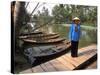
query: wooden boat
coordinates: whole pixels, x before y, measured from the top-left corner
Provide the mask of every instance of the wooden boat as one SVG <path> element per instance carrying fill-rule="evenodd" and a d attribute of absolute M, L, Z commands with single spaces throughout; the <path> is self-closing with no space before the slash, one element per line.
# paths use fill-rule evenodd
<path fill-rule="evenodd" d="M 40 32 L 39 31 L 35 32 L 25 33 L 20 34 L 20 36 L 24 36 L 31 35 L 43 34 L 43 32 Z"/>
<path fill-rule="evenodd" d="M 57 38 L 59 37 L 58 33 L 57 35 L 46 36 L 42 37 L 30 37 L 27 39 L 36 40 L 40 39 L 43 40 L 47 40 Z"/>
<path fill-rule="evenodd" d="M 43 49 L 43 47 L 38 48 L 40 49 L 40 52 L 34 55 L 34 57 L 38 58 L 43 57 L 50 56 L 57 53 L 62 52 L 64 50 L 65 50 L 71 46 L 67 46 L 64 44 L 59 44 L 61 45 L 52 46 L 46 49 Z M 34 50 L 36 49 L 34 48 L 33 48 Z"/>
<path fill-rule="evenodd" d="M 54 43 L 61 42 L 65 40 L 66 39 L 60 38 L 48 39 L 45 40 L 44 38 L 44 40 L 40 38 L 40 39 L 35 40 L 31 39 L 23 39 L 24 43 L 29 43 L 33 44 L 31 43 L 36 44 L 43 44 Z"/>
<path fill-rule="evenodd" d="M 44 39 L 46 39 L 59 37 L 59 35 L 57 34 L 36 34 L 38 35 L 34 35 L 26 36 L 27 35 L 23 36 L 19 36 L 19 39 L 29 39 L 27 38 L 34 39 L 41 39 L 39 38 Z"/>
<path fill-rule="evenodd" d="M 56 35 L 59 35 L 55 33 L 50 34 L 44 33 L 46 34 L 42 34 L 32 35 L 29 37 L 36 38 L 48 37 Z"/>
<path fill-rule="evenodd" d="M 59 43 L 55 45 L 48 45 L 40 46 L 42 45 L 38 46 L 37 46 L 25 49 L 24 55 L 25 53 L 25 55 L 28 59 L 29 61 L 30 59 L 31 64 L 35 63 L 40 61 L 49 60 L 50 59 L 64 54 L 70 50 L 70 45 L 71 47 L 70 43 L 64 44 L 66 43 Z M 36 64 L 34 64 L 34 65 L 35 65 Z"/>

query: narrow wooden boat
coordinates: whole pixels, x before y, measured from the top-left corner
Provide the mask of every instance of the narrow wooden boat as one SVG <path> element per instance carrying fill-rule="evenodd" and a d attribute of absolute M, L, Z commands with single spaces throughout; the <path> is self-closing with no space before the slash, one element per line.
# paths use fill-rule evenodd
<path fill-rule="evenodd" d="M 21 33 L 20 36 L 24 36 L 31 35 L 43 34 L 43 32 L 42 32 L 36 31 L 38 32 L 34 32 L 26 33 Z"/>
<path fill-rule="evenodd" d="M 23 36 L 19 36 L 19 39 L 29 39 L 27 38 L 34 39 L 41 39 L 39 38 L 44 39 L 46 39 L 58 37 L 60 36 L 57 34 L 36 34 L 38 35 L 34 35 L 26 36 L 28 35 Z"/>
<path fill-rule="evenodd" d="M 54 54 L 61 52 L 65 50 L 71 46 L 69 45 L 66 46 L 65 44 L 61 44 L 59 45 L 52 46 L 46 49 L 43 49 L 44 47 L 38 47 L 40 50 L 40 52 L 35 54 L 34 57 L 39 58 L 53 55 Z M 33 50 L 35 50 L 35 47 L 33 47 Z M 46 48 L 47 47 L 45 47 L 45 48 Z"/>
<path fill-rule="evenodd" d="M 36 38 L 48 37 L 56 35 L 59 35 L 55 33 L 50 34 L 44 33 L 46 34 L 42 34 L 32 35 L 29 37 Z"/>
<path fill-rule="evenodd" d="M 69 51 L 71 46 L 70 43 L 64 44 L 66 43 L 59 43 L 55 45 L 48 45 L 40 46 L 42 45 L 38 46 L 37 46 L 25 49 L 24 52 L 25 55 L 31 63 L 31 64 L 35 65 L 36 64 L 32 64 L 40 61 L 48 60 L 52 58 L 56 57 L 65 53 Z"/>
<path fill-rule="evenodd" d="M 55 43 L 64 41 L 66 39 L 60 38 L 56 38 L 52 39 L 46 39 L 48 40 L 43 39 L 45 40 L 41 39 L 34 40 L 32 39 L 23 39 L 24 43 L 29 43 L 42 44 Z"/>
<path fill-rule="evenodd" d="M 42 37 L 30 37 L 27 39 L 36 40 L 40 39 L 43 40 L 47 40 L 57 38 L 59 37 L 58 33 L 57 35 L 54 35 Z"/>

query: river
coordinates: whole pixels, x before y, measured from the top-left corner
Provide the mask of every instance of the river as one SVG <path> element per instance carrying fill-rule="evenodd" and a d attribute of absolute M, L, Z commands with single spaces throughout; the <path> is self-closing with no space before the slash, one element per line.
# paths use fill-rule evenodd
<path fill-rule="evenodd" d="M 87 46 L 91 44 L 97 44 L 97 28 L 95 27 L 89 26 L 81 25 L 81 30 L 82 34 L 79 42 L 79 48 L 82 47 Z M 60 37 L 64 38 L 68 40 L 69 40 L 68 36 L 69 34 L 69 30 L 70 26 L 69 25 L 57 24 L 53 25 L 55 24 L 51 25 L 48 25 L 47 28 L 43 28 L 45 32 L 46 29 L 46 32 L 52 33 L 56 33 L 60 34 Z"/>

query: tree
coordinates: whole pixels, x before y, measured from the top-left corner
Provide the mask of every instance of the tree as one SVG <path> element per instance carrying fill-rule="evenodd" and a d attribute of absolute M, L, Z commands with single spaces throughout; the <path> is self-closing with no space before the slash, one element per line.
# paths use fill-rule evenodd
<path fill-rule="evenodd" d="M 53 17 L 55 21 L 54 22 L 59 24 L 60 23 L 71 23 L 72 22 L 72 18 L 76 17 L 76 16 L 80 18 L 81 19 L 81 23 L 83 24 L 87 24 L 85 25 L 89 24 L 93 25 L 94 23 L 96 26 L 97 16 L 97 7 L 93 6 L 89 6 L 75 5 L 70 5 L 64 4 L 66 5 L 55 5 L 55 6 L 52 11 Z"/>
<path fill-rule="evenodd" d="M 43 7 L 42 11 L 40 11 L 38 10 L 37 14 L 34 15 L 32 19 L 33 21 L 34 19 L 36 24 L 35 28 L 40 26 L 41 25 L 42 25 L 50 21 L 51 19 L 51 17 L 47 8 L 45 7 Z"/>

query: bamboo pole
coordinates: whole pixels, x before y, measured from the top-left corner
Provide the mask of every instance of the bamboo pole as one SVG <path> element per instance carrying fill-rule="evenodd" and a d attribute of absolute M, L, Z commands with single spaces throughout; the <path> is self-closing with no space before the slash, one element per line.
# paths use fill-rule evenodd
<path fill-rule="evenodd" d="M 39 1 L 36 6 L 31 13 L 30 16 L 32 16 L 32 15 L 37 8 L 39 4 Z"/>
<path fill-rule="evenodd" d="M 49 21 L 44 24 L 40 25 L 40 26 L 35 28 L 33 31 L 37 30 L 38 29 L 47 25 L 52 21 L 55 19 L 50 19 Z M 63 11 L 61 10 L 57 11 L 59 12 Z M 57 16 L 58 16 L 58 14 L 54 15 Z"/>
<path fill-rule="evenodd" d="M 25 8 L 26 10 L 29 4 L 29 2 L 28 2 Z"/>

